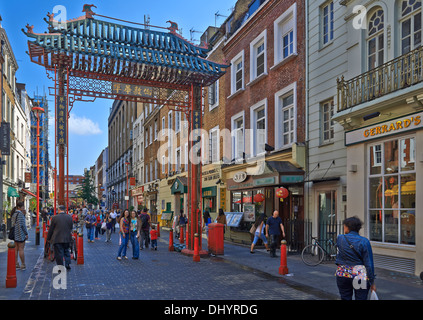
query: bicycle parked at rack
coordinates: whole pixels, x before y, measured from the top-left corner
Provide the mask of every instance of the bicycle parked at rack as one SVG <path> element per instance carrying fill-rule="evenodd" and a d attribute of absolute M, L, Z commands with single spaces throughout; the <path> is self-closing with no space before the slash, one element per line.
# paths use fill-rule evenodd
<path fill-rule="evenodd" d="M 302 260 L 306 265 L 311 266 L 316 266 L 320 264 L 325 258 L 332 259 L 336 258 L 337 252 L 338 251 L 336 243 L 334 242 L 332 238 L 326 239 L 319 239 L 316 237 L 312 237 L 312 243 L 306 246 L 302 251 L 301 256 Z"/>

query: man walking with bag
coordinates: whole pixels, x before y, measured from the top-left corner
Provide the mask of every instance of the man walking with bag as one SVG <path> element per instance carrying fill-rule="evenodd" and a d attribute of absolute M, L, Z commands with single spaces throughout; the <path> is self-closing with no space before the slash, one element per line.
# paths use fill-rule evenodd
<path fill-rule="evenodd" d="M 58 265 L 63 265 L 63 259 L 65 259 L 65 266 L 69 271 L 71 262 L 70 253 L 70 245 L 72 241 L 72 237 L 71 232 L 72 232 L 73 224 L 72 217 L 65 213 L 65 206 L 61 205 L 58 209 L 59 213 L 52 218 L 50 227 L 47 236 L 47 240 L 54 245 L 54 253 L 57 266 Z"/>

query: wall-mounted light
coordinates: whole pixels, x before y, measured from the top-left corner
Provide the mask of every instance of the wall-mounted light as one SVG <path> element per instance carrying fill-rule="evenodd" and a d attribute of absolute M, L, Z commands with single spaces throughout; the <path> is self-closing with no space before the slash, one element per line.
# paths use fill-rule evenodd
<path fill-rule="evenodd" d="M 357 165 L 350 165 L 349 172 L 356 173 L 357 171 Z"/>
<path fill-rule="evenodd" d="M 363 119 L 365 121 L 375 118 L 380 116 L 380 112 L 375 112 L 364 116 Z"/>

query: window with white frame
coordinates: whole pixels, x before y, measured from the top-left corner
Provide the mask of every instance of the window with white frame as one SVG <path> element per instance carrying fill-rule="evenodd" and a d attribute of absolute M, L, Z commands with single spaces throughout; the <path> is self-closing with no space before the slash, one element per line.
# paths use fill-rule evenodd
<path fill-rule="evenodd" d="M 381 142 L 369 146 L 368 195 L 368 207 L 369 237 L 371 241 L 375 241 L 398 244 L 411 245 L 416 245 L 415 229 L 416 211 L 416 167 L 415 158 L 416 150 L 415 137 L 402 137 L 395 139 Z"/>
<path fill-rule="evenodd" d="M 324 46 L 326 44 L 333 40 L 334 36 L 334 5 L 333 0 L 325 5 L 321 8 L 322 22 L 322 42 Z"/>
<path fill-rule="evenodd" d="M 163 155 L 162 158 L 162 164 L 161 162 L 162 170 L 162 174 L 165 174 L 166 172 L 166 166 L 165 155 Z"/>
<path fill-rule="evenodd" d="M 184 154 L 184 167 L 185 171 L 188 171 L 189 155 L 188 143 L 189 142 L 185 143 Z"/>
<path fill-rule="evenodd" d="M 213 109 L 218 106 L 219 102 L 219 80 L 218 80 L 208 87 L 208 97 L 209 107 L 209 111 Z"/>
<path fill-rule="evenodd" d="M 265 74 L 267 69 L 267 61 L 266 57 L 267 49 L 267 30 L 264 30 L 255 40 L 251 42 L 250 47 L 250 55 L 251 59 L 250 64 L 250 81 L 251 81 L 263 74 Z"/>
<path fill-rule="evenodd" d="M 383 64 L 384 60 L 384 50 L 385 46 L 384 41 L 384 12 L 382 9 L 378 9 L 371 13 L 368 25 L 367 52 L 368 66 L 368 70 L 373 69 Z"/>
<path fill-rule="evenodd" d="M 149 132 L 150 136 L 150 140 L 149 143 L 152 144 L 153 140 L 153 129 L 152 125 L 150 125 Z"/>
<path fill-rule="evenodd" d="M 209 133 L 209 145 L 210 149 L 209 155 L 211 164 L 219 161 L 219 127 L 214 127 L 216 128 L 211 129 Z"/>
<path fill-rule="evenodd" d="M 154 123 L 154 140 L 157 140 L 158 138 L 158 129 L 159 131 L 158 126 L 158 120 L 156 119 Z"/>
<path fill-rule="evenodd" d="M 405 0 L 400 2 L 400 9 L 401 15 L 400 20 L 401 50 L 401 54 L 405 54 L 420 46 L 422 42 L 422 11 L 421 9 L 422 5 L 420 0 Z"/>
<path fill-rule="evenodd" d="M 275 34 L 274 37 L 274 63 L 275 65 L 287 58 L 297 53 L 297 43 L 296 39 L 297 35 L 297 21 L 296 14 L 297 8 L 295 2 L 291 7 L 282 14 L 279 18 L 275 20 L 274 25 Z"/>
<path fill-rule="evenodd" d="M 243 154 L 245 150 L 244 139 L 244 132 L 245 128 L 244 123 L 244 113 L 242 112 L 232 117 L 232 142 L 233 140 L 232 147 L 233 145 L 232 150 L 233 154 L 232 155 L 235 160 L 243 158 Z"/>
<path fill-rule="evenodd" d="M 231 62 L 231 92 L 232 94 L 240 90 L 244 89 L 244 51 L 241 51 Z"/>
<path fill-rule="evenodd" d="M 181 152 L 180 147 L 178 147 L 175 152 L 175 159 L 176 161 L 175 166 L 175 170 L 177 173 L 181 172 Z"/>
<path fill-rule="evenodd" d="M 334 101 L 335 100 L 331 99 L 322 103 L 321 104 L 321 127 L 320 125 L 321 133 L 321 141 L 322 143 L 326 143 L 331 142 L 334 137 L 334 122 L 332 118 L 334 114 Z"/>
<path fill-rule="evenodd" d="M 251 143 L 251 147 L 252 155 L 255 156 L 262 154 L 265 150 L 265 144 L 267 141 L 267 125 L 266 127 L 267 119 L 266 115 L 267 113 L 267 101 L 265 100 L 260 102 L 254 106 L 250 108 L 251 114 L 251 126 L 252 130 Z"/>
<path fill-rule="evenodd" d="M 177 134 L 180 130 L 180 120 L 181 122 L 180 115 L 180 111 L 175 111 L 175 131 Z"/>
<path fill-rule="evenodd" d="M 296 141 L 296 83 L 293 83 L 275 94 L 275 103 L 276 107 L 275 114 L 275 144 L 277 149 L 289 147 Z"/>

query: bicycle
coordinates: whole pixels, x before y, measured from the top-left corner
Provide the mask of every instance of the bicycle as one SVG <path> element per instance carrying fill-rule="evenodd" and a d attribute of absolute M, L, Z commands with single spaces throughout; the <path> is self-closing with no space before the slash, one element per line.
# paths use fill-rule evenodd
<path fill-rule="evenodd" d="M 315 266 L 319 265 L 323 261 L 326 256 L 332 259 L 336 257 L 338 249 L 336 243 L 331 239 L 333 238 L 327 239 L 317 239 L 317 237 L 312 237 L 312 244 L 307 245 L 302 251 L 301 256 L 302 261 L 309 266 Z M 327 245 L 322 246 L 321 243 L 325 243 Z"/>

